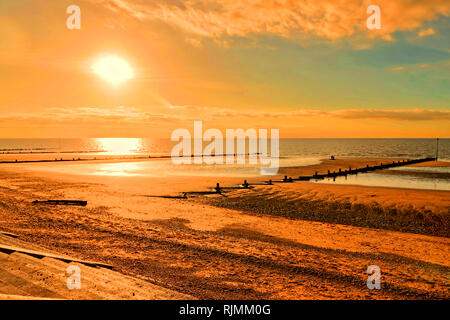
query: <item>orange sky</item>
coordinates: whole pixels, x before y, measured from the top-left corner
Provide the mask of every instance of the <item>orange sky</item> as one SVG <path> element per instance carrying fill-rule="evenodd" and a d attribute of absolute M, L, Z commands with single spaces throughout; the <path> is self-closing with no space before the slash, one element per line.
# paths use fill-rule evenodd
<path fill-rule="evenodd" d="M 175 128 L 192 128 L 194 120 L 204 120 L 204 128 L 278 128 L 282 137 L 450 137 L 450 95 L 449 91 L 450 49 L 449 21 L 450 5 L 448 1 L 378 1 L 382 14 L 382 29 L 373 31 L 366 28 L 366 9 L 370 1 L 303 1 L 273 0 L 217 1 L 169 0 L 165 1 L 121 0 L 91 0 L 69 1 L 24 0 L 20 1 L 1 1 L 0 7 L 0 137 L 144 137 L 155 136 L 168 138 Z M 131 66 L 135 77 L 115 87 L 93 72 L 92 65 L 103 57 L 112 55 L 119 57 Z M 76 3 L 81 9 L 81 30 L 69 30 L 66 26 L 66 7 Z"/>

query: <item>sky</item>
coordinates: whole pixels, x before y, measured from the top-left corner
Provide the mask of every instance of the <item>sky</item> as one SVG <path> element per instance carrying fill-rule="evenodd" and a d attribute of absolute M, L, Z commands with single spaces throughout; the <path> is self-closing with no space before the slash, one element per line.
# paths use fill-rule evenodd
<path fill-rule="evenodd" d="M 280 137 L 316 138 L 327 137 L 433 137 L 450 138 L 450 2 L 446 0 L 379 0 L 375 1 L 327 0 L 164 0 L 31 0 L 11 1 L 0 1 L 0 138 L 147 137 L 170 138 L 171 132 L 179 127 L 193 131 L 193 121 L 203 120 L 203 128 L 234 129 L 280 129 Z M 97 74 L 93 68 L 96 63 L 111 55 L 128 63 L 133 73 L 133 78 L 114 86 Z M 381 9 L 381 28 L 372 30 L 366 28 L 367 8 L 375 3 Z M 66 25 L 68 6 L 74 4 L 81 9 L 81 28 L 70 30 Z"/>

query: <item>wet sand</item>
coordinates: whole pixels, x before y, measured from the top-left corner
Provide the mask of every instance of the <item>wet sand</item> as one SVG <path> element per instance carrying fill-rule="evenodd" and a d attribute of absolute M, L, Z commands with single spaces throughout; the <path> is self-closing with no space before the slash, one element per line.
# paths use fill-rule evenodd
<path fill-rule="evenodd" d="M 0 230 L 18 234 L 22 239 L 79 259 L 92 260 L 114 265 L 116 271 L 150 281 L 157 285 L 203 299 L 449 299 L 450 241 L 448 236 L 449 192 L 441 191 L 326 185 L 299 182 L 256 187 L 248 190 L 233 190 L 223 195 L 196 196 L 188 199 L 171 199 L 147 197 L 156 194 L 172 194 L 192 190 L 204 190 L 220 182 L 224 185 L 238 184 L 243 179 L 207 177 L 172 177 L 160 178 L 88 176 L 52 173 L 11 166 L 0 166 Z M 314 166 L 282 169 L 280 175 L 303 175 L 332 170 L 376 164 L 389 159 L 339 159 Z M 57 198 L 88 200 L 88 207 L 44 206 L 31 205 L 31 201 Z M 366 268 L 371 265 L 379 265 L 382 273 L 382 290 L 368 290 Z"/>

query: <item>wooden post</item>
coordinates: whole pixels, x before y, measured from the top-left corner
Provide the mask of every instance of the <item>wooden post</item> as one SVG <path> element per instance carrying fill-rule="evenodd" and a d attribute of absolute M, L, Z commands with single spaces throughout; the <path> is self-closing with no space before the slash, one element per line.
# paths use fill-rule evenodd
<path fill-rule="evenodd" d="M 436 141 L 436 156 L 435 161 L 438 161 L 439 144 L 439 138 L 437 138 Z"/>

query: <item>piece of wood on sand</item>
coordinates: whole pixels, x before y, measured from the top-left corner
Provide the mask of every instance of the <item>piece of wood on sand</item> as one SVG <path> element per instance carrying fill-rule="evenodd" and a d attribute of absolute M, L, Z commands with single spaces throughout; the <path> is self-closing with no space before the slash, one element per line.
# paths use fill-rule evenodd
<path fill-rule="evenodd" d="M 87 205 L 87 201 L 77 200 L 45 200 L 43 201 L 35 200 L 31 203 L 35 204 L 39 204 L 58 205 L 64 205 L 81 206 L 85 206 Z"/>

